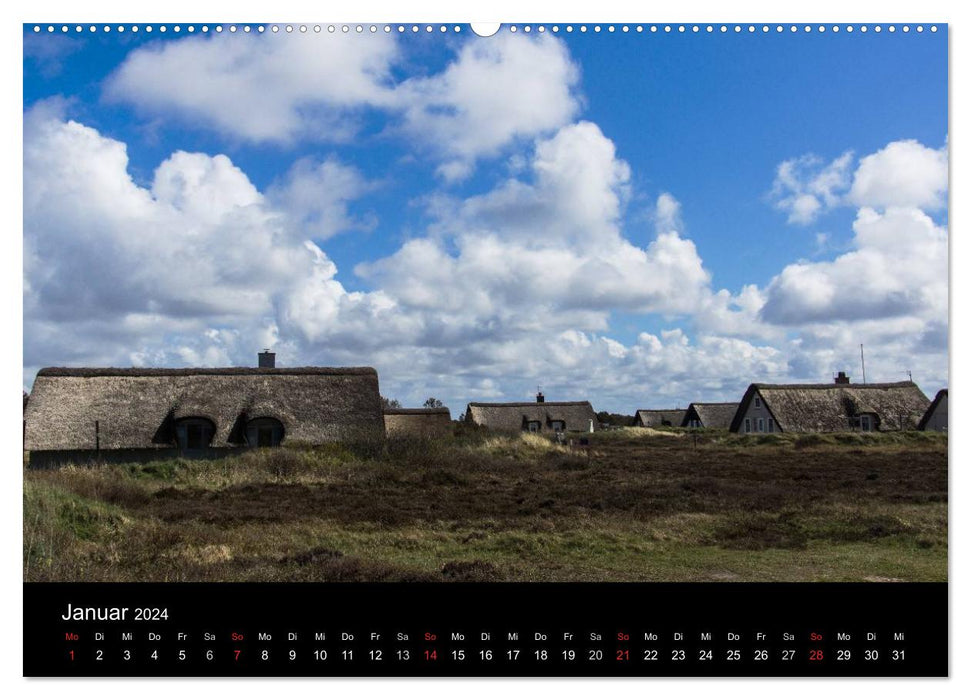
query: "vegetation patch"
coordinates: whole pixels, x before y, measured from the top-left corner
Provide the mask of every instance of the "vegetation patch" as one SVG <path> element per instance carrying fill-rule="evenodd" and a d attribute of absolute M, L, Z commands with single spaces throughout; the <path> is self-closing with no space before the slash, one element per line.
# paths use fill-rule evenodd
<path fill-rule="evenodd" d="M 501 579 L 498 569 L 491 563 L 479 560 L 471 561 L 454 561 L 446 562 L 441 569 L 442 577 L 448 581 L 496 581 Z"/>
<path fill-rule="evenodd" d="M 731 436 L 722 431 L 615 430 L 586 435 L 588 444 L 559 444 L 541 435 L 498 433 L 459 424 L 452 437 L 254 450 L 218 460 L 165 460 L 147 464 L 96 465 L 49 471 L 24 470 L 24 578 L 29 581 L 558 581 L 863 580 L 868 576 L 937 581 L 947 578 L 947 436 L 926 439 L 905 433 L 847 441 L 828 435 Z"/>
<path fill-rule="evenodd" d="M 771 513 L 762 513 L 741 515 L 716 529 L 709 543 L 732 549 L 759 550 L 768 548 L 803 549 L 807 546 L 808 539 L 799 522 L 788 512 L 775 514 Z"/>
<path fill-rule="evenodd" d="M 338 559 L 344 556 L 343 552 L 325 547 L 315 547 L 313 549 L 290 556 L 282 558 L 279 562 L 284 564 L 293 563 L 300 565 L 314 564 L 320 562 Z"/>

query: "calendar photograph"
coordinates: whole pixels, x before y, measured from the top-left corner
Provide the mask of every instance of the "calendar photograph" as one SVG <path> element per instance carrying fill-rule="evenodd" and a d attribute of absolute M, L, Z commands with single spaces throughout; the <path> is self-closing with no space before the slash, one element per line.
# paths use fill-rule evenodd
<path fill-rule="evenodd" d="M 445 592 L 470 584 L 712 583 L 915 584 L 948 580 L 949 191 L 948 24 L 290 24 L 228 23 L 23 25 L 23 575 L 24 583 L 447 584 Z"/>

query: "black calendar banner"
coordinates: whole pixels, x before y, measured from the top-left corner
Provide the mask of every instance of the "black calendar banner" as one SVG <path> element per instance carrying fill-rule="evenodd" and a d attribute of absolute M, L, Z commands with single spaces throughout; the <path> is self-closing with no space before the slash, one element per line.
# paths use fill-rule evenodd
<path fill-rule="evenodd" d="M 25 585 L 25 676 L 620 676 L 640 677 L 703 676 L 944 676 L 948 675 L 947 583 L 800 583 L 408 584 L 260 584 L 256 583 L 164 584 L 29 583 Z"/>

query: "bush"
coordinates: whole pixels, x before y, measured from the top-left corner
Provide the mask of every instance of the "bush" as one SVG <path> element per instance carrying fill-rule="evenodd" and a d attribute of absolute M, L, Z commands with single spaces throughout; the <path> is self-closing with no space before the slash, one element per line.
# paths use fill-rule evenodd
<path fill-rule="evenodd" d="M 793 443 L 795 448 L 800 449 L 825 445 L 830 445 L 835 442 L 829 437 L 825 435 L 816 433 L 811 433 L 798 436 Z"/>
<path fill-rule="evenodd" d="M 454 561 L 446 562 L 441 569 L 442 577 L 449 581 L 475 582 L 500 580 L 501 576 L 497 568 L 491 563 L 479 560 L 471 561 Z"/>
<path fill-rule="evenodd" d="M 791 513 L 783 512 L 777 515 L 768 513 L 745 514 L 739 516 L 729 523 L 716 529 L 713 535 L 713 543 L 729 549 L 762 550 L 769 548 L 802 549 L 807 546 L 808 537 Z"/>

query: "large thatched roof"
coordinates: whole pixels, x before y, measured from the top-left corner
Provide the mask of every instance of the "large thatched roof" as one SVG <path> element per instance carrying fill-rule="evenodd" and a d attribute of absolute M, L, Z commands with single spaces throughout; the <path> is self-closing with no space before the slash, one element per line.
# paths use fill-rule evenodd
<path fill-rule="evenodd" d="M 731 431 L 738 431 L 750 402 L 758 395 L 774 419 L 778 430 L 789 432 L 836 432 L 850 430 L 852 426 L 851 418 L 864 414 L 876 414 L 878 419 L 876 429 L 883 430 L 914 429 L 925 412 L 930 402 L 913 381 L 873 384 L 793 384 L 787 385 L 753 384 L 747 389 L 731 425 Z"/>
<path fill-rule="evenodd" d="M 248 419 L 272 417 L 284 424 L 284 441 L 317 444 L 369 433 L 380 434 L 384 428 L 377 374 L 373 368 L 341 368 L 303 367 L 293 368 L 144 369 L 136 368 L 46 368 L 38 372 L 25 415 L 26 427 L 25 448 L 29 450 L 83 450 L 96 448 L 95 421 L 98 425 L 98 444 L 101 449 L 170 448 L 174 442 L 173 425 L 180 417 L 207 417 L 215 425 L 212 447 L 228 447 L 242 443 L 242 427 Z"/>
<path fill-rule="evenodd" d="M 686 410 L 684 409 L 638 409 L 635 415 L 635 424 L 645 427 L 652 427 L 666 425 L 677 427 L 681 426 Z"/>
<path fill-rule="evenodd" d="M 469 403 L 466 412 L 466 420 L 473 423 L 495 429 L 520 431 L 531 421 L 540 421 L 542 431 L 550 430 L 552 421 L 563 421 L 567 431 L 588 431 L 591 419 L 597 426 L 597 418 L 589 401 L 575 402 L 528 402 L 506 403 Z"/>
<path fill-rule="evenodd" d="M 730 425 L 738 407 L 739 403 L 700 403 L 696 402 L 689 404 L 680 425 L 686 428 L 691 420 L 699 420 L 702 427 L 710 429 L 727 429 Z"/>

